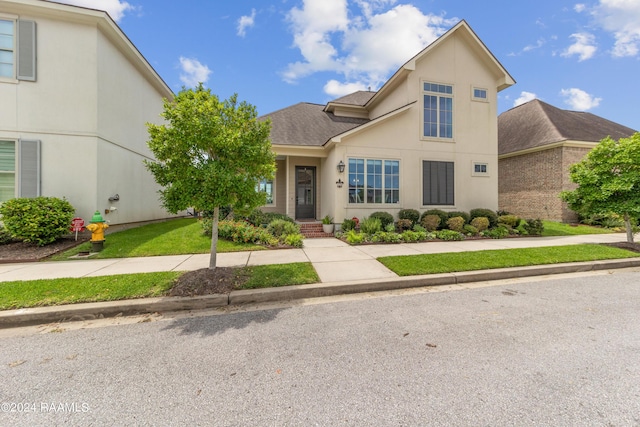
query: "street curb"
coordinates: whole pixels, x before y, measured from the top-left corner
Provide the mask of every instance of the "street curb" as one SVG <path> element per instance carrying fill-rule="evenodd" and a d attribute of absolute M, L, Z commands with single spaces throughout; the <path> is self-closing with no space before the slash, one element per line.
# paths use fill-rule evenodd
<path fill-rule="evenodd" d="M 383 291 L 432 286 L 455 285 L 468 283 L 581 272 L 640 267 L 640 258 L 628 258 L 600 261 L 556 264 L 451 273 L 401 277 L 388 279 L 296 285 L 274 288 L 232 291 L 229 295 L 221 294 L 191 297 L 164 297 L 96 303 L 87 303 L 0 311 L 0 329 L 58 322 L 89 320 L 100 318 L 160 312 L 207 309 L 253 303 L 274 302 L 358 293 Z"/>

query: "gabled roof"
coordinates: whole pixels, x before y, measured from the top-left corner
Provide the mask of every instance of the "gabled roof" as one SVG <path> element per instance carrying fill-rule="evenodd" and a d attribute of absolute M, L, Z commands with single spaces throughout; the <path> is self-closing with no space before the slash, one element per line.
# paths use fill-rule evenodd
<path fill-rule="evenodd" d="M 333 104 L 342 104 L 359 106 L 363 106 L 377 93 L 370 91 L 358 91 L 342 97 L 341 97 L 329 102 L 328 105 Z"/>
<path fill-rule="evenodd" d="M 294 105 L 263 116 L 259 119 L 270 118 L 272 123 L 271 134 L 272 145 L 312 146 L 320 147 L 333 137 L 368 122 L 368 119 L 336 116 L 332 113 L 324 111 L 324 105 L 305 103 L 299 103 Z"/>
<path fill-rule="evenodd" d="M 614 139 L 629 137 L 637 131 L 590 113 L 565 110 L 560 109 L 537 99 L 535 99 L 498 115 L 498 150 L 500 155 L 533 149 L 565 141 L 591 142 L 596 143 L 608 136 Z"/>

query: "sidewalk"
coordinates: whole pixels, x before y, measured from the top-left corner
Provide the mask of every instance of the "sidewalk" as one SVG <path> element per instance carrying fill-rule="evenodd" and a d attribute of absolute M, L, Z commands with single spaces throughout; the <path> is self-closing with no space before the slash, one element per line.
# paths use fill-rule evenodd
<path fill-rule="evenodd" d="M 327 283 L 397 278 L 397 275 L 376 261 L 376 257 L 454 252 L 553 246 L 588 243 L 609 243 L 625 241 L 625 234 L 608 234 L 572 236 L 474 240 L 466 241 L 351 246 L 335 238 L 305 239 L 303 249 L 289 249 L 226 253 L 217 253 L 217 266 L 228 267 L 291 263 L 298 262 L 311 262 L 318 274 L 322 283 Z M 123 274 L 169 271 L 189 271 L 209 267 L 209 254 L 164 256 L 94 260 L 86 259 L 74 261 L 0 264 L 0 282 L 9 281 L 47 279 L 70 277 L 90 277 Z"/>

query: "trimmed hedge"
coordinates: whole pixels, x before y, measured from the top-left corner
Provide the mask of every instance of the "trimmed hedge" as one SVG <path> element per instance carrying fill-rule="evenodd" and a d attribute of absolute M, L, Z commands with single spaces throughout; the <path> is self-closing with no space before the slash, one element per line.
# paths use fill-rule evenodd
<path fill-rule="evenodd" d="M 29 243 L 34 243 L 40 246 L 47 245 L 68 234 L 75 211 L 75 209 L 67 200 L 54 197 L 38 197 L 34 198 L 15 198 L 0 204 L 0 214 L 5 228 L 12 238 Z"/>
<path fill-rule="evenodd" d="M 395 223 L 394 222 L 394 220 L 393 215 L 387 212 L 379 211 L 373 213 L 368 217 L 371 218 L 377 218 L 381 221 L 382 229 L 386 229 L 387 225 Z"/>

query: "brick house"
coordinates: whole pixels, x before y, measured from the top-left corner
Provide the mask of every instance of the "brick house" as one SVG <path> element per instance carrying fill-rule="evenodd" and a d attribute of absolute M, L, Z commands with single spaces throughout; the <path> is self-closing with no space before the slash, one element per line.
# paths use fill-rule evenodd
<path fill-rule="evenodd" d="M 631 136 L 637 131 L 590 113 L 563 110 L 536 99 L 502 113 L 498 118 L 499 208 L 526 218 L 538 218 L 566 222 L 575 222 L 578 216 L 565 205 L 558 196 L 561 191 L 575 189 L 569 177 L 569 165 L 579 162 L 599 141 L 608 136 L 614 139 Z"/>

